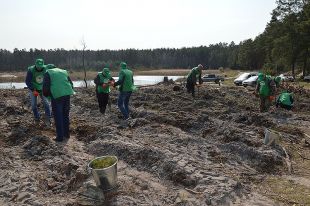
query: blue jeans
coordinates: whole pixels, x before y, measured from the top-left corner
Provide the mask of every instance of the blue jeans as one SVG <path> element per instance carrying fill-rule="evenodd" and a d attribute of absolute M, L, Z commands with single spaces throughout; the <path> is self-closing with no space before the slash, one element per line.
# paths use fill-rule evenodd
<path fill-rule="evenodd" d="M 37 97 L 32 94 L 34 93 L 30 90 L 29 89 L 29 94 L 31 101 L 31 105 L 34 116 L 35 119 L 38 120 L 40 119 L 40 114 L 37 107 Z M 46 119 L 50 120 L 51 115 L 50 108 L 49 104 L 48 99 L 41 94 L 39 95 L 43 104 L 45 112 L 45 115 Z"/>
<path fill-rule="evenodd" d="M 124 117 L 124 119 L 128 119 L 129 117 L 129 110 L 128 106 L 130 97 L 132 93 L 133 92 L 120 92 L 118 99 L 118 106 L 120 110 Z"/>
<path fill-rule="evenodd" d="M 55 99 L 51 99 L 53 113 L 56 127 L 56 141 L 62 141 L 64 137 L 67 138 L 71 137 L 70 136 L 69 129 L 69 121 L 70 101 L 70 96 L 65 96 Z"/>

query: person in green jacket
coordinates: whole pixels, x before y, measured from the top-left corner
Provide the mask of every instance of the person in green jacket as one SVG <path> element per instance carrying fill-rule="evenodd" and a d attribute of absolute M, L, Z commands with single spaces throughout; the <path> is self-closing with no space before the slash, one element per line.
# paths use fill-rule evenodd
<path fill-rule="evenodd" d="M 96 94 L 99 106 L 99 109 L 102 114 L 104 114 L 106 109 L 106 107 L 109 101 L 110 86 L 113 85 L 115 80 L 111 76 L 109 68 L 104 68 L 101 73 L 100 71 L 94 80 L 94 82 L 96 86 Z"/>
<path fill-rule="evenodd" d="M 135 86 L 134 88 L 133 72 L 127 68 L 127 64 L 125 62 L 121 62 L 120 65 L 120 67 L 119 78 L 117 82 L 115 82 L 114 87 L 117 86 L 119 86 L 119 93 L 118 102 L 118 106 L 125 120 L 129 118 L 129 110 L 128 106 L 130 98 L 131 95 L 134 90 Z"/>
<path fill-rule="evenodd" d="M 29 67 L 27 73 L 25 82 L 29 90 L 29 94 L 31 101 L 31 105 L 34 116 L 35 121 L 38 122 L 40 121 L 40 114 L 37 107 L 37 98 L 39 95 L 41 99 L 44 107 L 45 113 L 45 122 L 48 127 L 52 124 L 51 123 L 50 119 L 51 115 L 49 103 L 47 98 L 42 95 L 42 92 L 43 78 L 46 71 L 46 67 L 44 64 L 44 60 L 42 59 L 36 59 L 35 64 L 35 65 Z"/>
<path fill-rule="evenodd" d="M 47 70 L 50 69 L 56 68 L 57 67 L 53 64 L 47 64 L 46 67 Z"/>
<path fill-rule="evenodd" d="M 258 76 L 256 89 L 256 93 L 259 94 L 260 100 L 260 110 L 261 112 L 265 112 L 269 110 L 270 103 L 272 98 L 269 97 L 272 97 L 274 89 L 274 82 L 269 76 L 262 73 L 259 73 Z"/>
<path fill-rule="evenodd" d="M 195 87 L 197 84 L 197 79 L 199 83 L 200 86 L 203 83 L 202 78 L 201 78 L 203 66 L 200 63 L 198 66 L 193 68 L 190 72 L 187 77 L 187 81 L 186 85 L 187 91 L 188 93 L 192 93 L 193 98 L 195 95 Z"/>
<path fill-rule="evenodd" d="M 280 106 L 282 108 L 286 108 L 284 109 L 290 110 L 294 107 L 293 106 L 294 101 L 292 93 L 290 93 L 286 91 L 282 92 L 278 97 L 276 103 L 277 108 L 278 107 Z"/>
<path fill-rule="evenodd" d="M 282 80 L 280 76 L 276 76 L 274 79 L 275 84 L 276 88 L 280 88 Z"/>
<path fill-rule="evenodd" d="M 65 138 L 70 138 L 69 127 L 70 96 L 74 94 L 73 84 L 69 76 L 67 71 L 62 69 L 56 68 L 47 70 L 44 76 L 43 83 L 43 95 L 51 98 L 52 109 L 54 117 L 56 128 L 56 137 L 55 141 L 60 142 Z"/>

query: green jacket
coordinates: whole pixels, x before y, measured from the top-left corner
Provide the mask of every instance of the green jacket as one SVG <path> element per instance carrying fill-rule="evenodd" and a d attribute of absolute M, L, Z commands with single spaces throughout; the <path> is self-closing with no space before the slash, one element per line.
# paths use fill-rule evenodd
<path fill-rule="evenodd" d="M 199 81 L 199 85 L 200 84 L 202 83 L 202 79 L 201 78 L 202 73 L 203 72 L 199 71 L 198 67 L 194 67 L 190 72 L 187 77 L 187 81 L 189 81 L 193 83 L 196 83 L 198 78 Z"/>
<path fill-rule="evenodd" d="M 62 69 L 57 68 L 46 70 L 49 75 L 50 79 L 50 90 L 53 98 L 56 99 L 60 97 L 74 94 L 74 92 L 71 84 L 68 79 L 68 75 L 67 71 Z"/>
<path fill-rule="evenodd" d="M 119 78 L 117 82 L 116 81 L 115 86 L 120 85 L 119 91 L 120 90 L 122 92 L 131 92 L 135 90 L 134 86 L 133 73 L 132 71 L 126 68 L 121 68 L 120 72 L 119 73 Z"/>
<path fill-rule="evenodd" d="M 267 74 L 265 78 L 258 78 L 257 82 L 257 86 L 256 90 L 259 94 L 260 96 L 267 97 L 273 95 L 275 88 L 275 84 L 272 78 L 268 75 Z"/>
<path fill-rule="evenodd" d="M 34 89 L 38 91 L 42 91 L 43 82 L 43 78 L 46 71 L 46 67 L 44 66 L 43 65 L 42 71 L 38 71 L 36 68 L 36 66 L 32 65 L 34 66 L 29 67 L 28 69 L 32 74 L 32 82 L 31 80 L 33 88 Z"/>
<path fill-rule="evenodd" d="M 274 81 L 277 88 L 280 86 L 282 80 L 280 76 L 278 76 L 274 78 Z"/>
<path fill-rule="evenodd" d="M 291 93 L 285 92 L 284 92 L 280 94 L 277 100 L 277 102 L 283 104 L 283 105 L 292 106 L 294 101 Z"/>
<path fill-rule="evenodd" d="M 110 93 L 111 89 L 110 91 L 110 85 L 106 85 L 108 86 L 104 88 L 103 89 L 102 84 L 106 84 L 110 81 L 114 80 L 111 76 L 109 69 L 105 68 L 104 68 L 102 72 L 98 72 L 98 74 L 94 81 L 95 85 L 96 83 L 97 92 L 100 93 Z"/>

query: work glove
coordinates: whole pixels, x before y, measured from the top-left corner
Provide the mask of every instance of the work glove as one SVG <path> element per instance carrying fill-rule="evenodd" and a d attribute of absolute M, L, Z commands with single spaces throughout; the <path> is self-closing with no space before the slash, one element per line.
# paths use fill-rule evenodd
<path fill-rule="evenodd" d="M 39 93 L 36 89 L 35 91 L 34 89 L 33 94 L 35 97 L 39 96 Z"/>
<path fill-rule="evenodd" d="M 104 89 L 107 88 L 108 84 L 107 83 L 103 83 L 105 84 L 102 84 L 102 88 Z"/>
<path fill-rule="evenodd" d="M 275 96 L 269 96 L 269 101 L 271 102 L 275 100 Z"/>

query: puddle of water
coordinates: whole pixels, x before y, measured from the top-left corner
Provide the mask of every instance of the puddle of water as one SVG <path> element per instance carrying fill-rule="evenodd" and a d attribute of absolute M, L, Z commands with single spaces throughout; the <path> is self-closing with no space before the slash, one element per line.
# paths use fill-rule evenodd
<path fill-rule="evenodd" d="M 153 85 L 163 81 L 164 77 L 165 76 L 134 76 L 134 82 L 136 86 L 142 86 L 149 85 Z M 4 83 L 0 83 L 0 89 L 22 89 L 26 87 L 26 85 L 25 83 L 15 82 L 8 82 Z M 85 87 L 85 84 L 83 80 L 79 80 L 81 81 L 73 81 L 74 88 L 75 87 Z M 184 76 L 168 76 L 168 79 L 176 80 L 183 77 Z M 89 86 L 94 86 L 94 82 L 92 80 L 87 82 Z M 115 80 L 119 79 L 117 78 L 119 77 L 114 77 Z"/>

